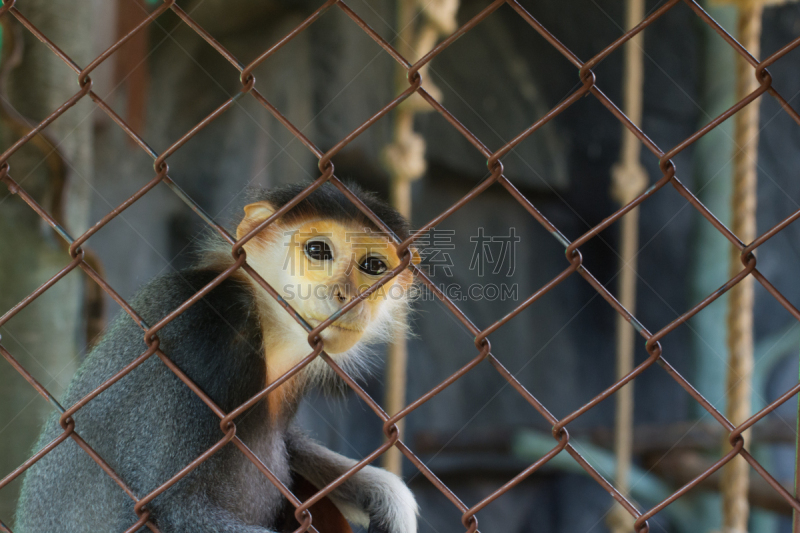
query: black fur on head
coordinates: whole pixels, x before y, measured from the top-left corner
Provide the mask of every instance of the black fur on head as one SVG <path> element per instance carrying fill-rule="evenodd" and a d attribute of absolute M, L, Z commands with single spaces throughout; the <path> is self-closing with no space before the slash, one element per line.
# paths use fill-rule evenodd
<path fill-rule="evenodd" d="M 338 189 L 330 183 L 325 183 L 281 217 L 287 221 L 307 218 L 312 216 L 347 222 L 355 221 L 376 231 L 382 231 L 353 203 Z M 393 208 L 382 200 L 374 193 L 366 191 L 353 182 L 347 182 L 346 187 L 364 203 L 384 224 L 402 240 L 408 238 L 410 230 L 408 222 Z M 287 204 L 302 192 L 309 184 L 288 185 L 273 189 L 259 191 L 249 196 L 254 201 L 265 201 L 277 210 Z"/>

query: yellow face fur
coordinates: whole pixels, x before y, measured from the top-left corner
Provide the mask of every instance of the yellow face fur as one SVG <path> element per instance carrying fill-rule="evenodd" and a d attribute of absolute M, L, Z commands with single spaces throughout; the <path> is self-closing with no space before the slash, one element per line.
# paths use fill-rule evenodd
<path fill-rule="evenodd" d="M 310 218 L 288 223 L 278 220 L 245 244 L 249 264 L 313 327 L 324 321 L 400 264 L 394 243 L 388 237 L 354 222 L 348 223 L 329 219 Z M 347 352 L 362 340 L 369 341 L 396 318 L 398 304 L 404 307 L 412 276 L 406 269 L 338 318 L 322 332 L 325 351 L 333 355 Z M 268 294 L 264 303 L 271 305 L 284 325 L 292 331 L 292 344 L 299 342 L 297 349 L 306 354 L 310 352 L 305 333 L 284 310 L 280 309 Z M 246 216 L 237 230 L 238 239 L 273 213 L 271 206 L 262 202 L 245 207 Z"/>

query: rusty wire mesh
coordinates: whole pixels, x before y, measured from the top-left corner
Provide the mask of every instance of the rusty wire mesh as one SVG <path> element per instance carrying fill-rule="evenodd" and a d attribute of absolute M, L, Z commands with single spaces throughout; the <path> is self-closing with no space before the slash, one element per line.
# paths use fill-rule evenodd
<path fill-rule="evenodd" d="M 800 322 L 800 312 L 759 272 L 754 251 L 800 217 L 799 209 L 750 243 L 743 243 L 680 182 L 671 159 L 765 93 L 776 99 L 783 110 L 800 126 L 800 116 L 773 86 L 767 68 L 800 44 L 800 36 L 761 61 L 753 57 L 694 0 L 668 0 L 590 60 L 582 61 L 524 9 L 517 0 L 494 0 L 416 63 L 410 63 L 341 0 L 328 0 L 284 37 L 250 63 L 242 64 L 172 0 L 165 0 L 139 24 L 85 67 L 76 64 L 16 8 L 16 0 L 7 0 L 0 9 L 0 17 L 13 17 L 78 74 L 79 91 L 0 156 L 0 180 L 27 204 L 69 244 L 69 261 L 63 269 L 0 318 L 1 326 L 74 269 L 81 268 L 142 327 L 148 349 L 107 382 L 73 406 L 62 406 L 0 343 L 0 354 L 43 396 L 61 413 L 62 434 L 0 481 L 0 490 L 66 439 L 73 439 L 128 495 L 139 519 L 127 532 L 144 527 L 157 531 L 146 505 L 227 444 L 235 445 L 291 502 L 300 525 L 296 532 L 315 531 L 309 508 L 360 469 L 394 446 L 462 512 L 462 524 L 469 533 L 479 530 L 475 514 L 564 451 L 633 516 L 637 533 L 649 531 L 647 521 L 739 454 L 798 512 L 800 502 L 754 459 L 745 447 L 742 433 L 800 391 L 800 382 L 739 426 L 734 426 L 667 362 L 659 341 L 746 277 L 751 275 Z M 341 312 L 312 329 L 285 303 L 281 304 L 307 331 L 312 352 L 286 374 L 229 414 L 222 411 L 159 348 L 158 331 L 237 270 L 243 269 L 274 297 L 278 294 L 246 263 L 243 244 L 325 182 L 332 182 L 384 231 L 388 229 L 336 176 L 331 159 L 350 142 L 416 92 L 464 136 L 486 158 L 490 175 L 470 192 L 398 245 L 402 263 L 368 291 L 345 306 L 344 311 L 408 267 L 474 335 L 476 355 L 456 372 L 391 417 L 325 353 L 320 334 Z M 682 1 L 751 65 L 760 87 L 668 151 L 660 148 L 603 93 L 592 69 L 636 35 Z M 572 447 L 567 426 L 657 362 L 689 394 L 727 431 L 732 449 L 700 475 L 651 509 L 638 509 Z M 741 253 L 742 270 L 703 300 L 654 333 L 629 313 L 582 263 L 580 247 L 670 183 L 706 219 Z M 658 159 L 662 176 L 643 193 L 571 242 L 503 175 L 502 159 L 520 142 L 588 94 L 597 99 Z M 557 420 L 491 353 L 489 336 L 574 273 L 586 280 L 646 340 L 647 360 L 570 415 Z M 576 67 L 580 87 L 511 141 L 493 152 L 423 88 L 419 69 L 503 5 L 507 4 L 534 30 Z M 421 271 L 412 264 L 409 248 L 421 236 L 497 182 L 565 247 L 565 269 L 506 315 L 484 329 L 479 328 Z M 465 505 L 398 437 L 395 424 L 485 360 L 552 425 L 554 448 L 491 494 L 472 506 Z M 300 195 L 238 241 L 212 220 L 170 179 L 167 159 L 196 134 L 232 106 L 238 98 L 254 97 L 317 157 L 320 175 Z M 407 71 L 408 88 L 326 152 L 321 151 L 259 91 L 252 71 L 331 8 L 340 9 Z M 343 478 L 333 482 L 305 501 L 298 500 L 237 437 L 234 419 L 316 358 L 321 357 L 382 420 L 387 441 L 355 465 Z M 160 183 L 170 187 L 194 212 L 229 242 L 236 263 L 157 324 L 148 325 L 85 260 L 81 244 Z M 163 152 L 157 153 L 92 90 L 91 73 L 134 35 L 142 31 L 170 9 L 240 72 L 241 92 L 226 101 Z M 220 441 L 149 494 L 134 494 L 117 474 L 82 438 L 71 415 L 147 359 L 155 354 L 220 417 Z M 14 180 L 7 160 L 19 149 L 81 99 L 88 97 L 154 160 L 154 178 L 80 236 L 73 237 Z M 0 530 L 10 532 L 10 527 L 0 522 Z"/>

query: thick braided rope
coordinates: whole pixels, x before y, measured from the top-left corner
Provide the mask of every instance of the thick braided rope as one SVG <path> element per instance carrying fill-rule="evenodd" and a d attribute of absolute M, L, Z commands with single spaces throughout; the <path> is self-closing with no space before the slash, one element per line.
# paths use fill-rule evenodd
<path fill-rule="evenodd" d="M 399 107 L 395 114 L 393 142 L 386 147 L 383 153 L 383 163 L 391 178 L 391 202 L 401 215 L 411 220 L 411 183 L 424 175 L 427 167 L 425 159 L 426 148 L 424 138 L 413 130 L 414 115 L 433 109 L 415 93 Z M 435 46 L 440 36 L 452 33 L 457 27 L 456 16 L 460 0 L 435 0 L 428 2 L 418 2 L 414 0 L 398 0 L 397 5 L 398 42 L 397 49 L 408 61 L 415 62 Z M 385 406 L 386 410 L 391 416 L 405 407 L 407 375 L 407 345 L 404 337 L 406 324 L 400 324 L 387 351 Z M 392 447 L 384 454 L 383 467 L 400 476 L 402 468 L 402 454 L 398 448 Z M 426 90 L 441 101 L 441 93 L 427 78 L 429 63 L 419 70 Z M 398 68 L 397 90 L 402 91 L 408 87 L 405 69 Z M 403 419 L 397 422 L 399 437 L 403 437 Z M 417 9 L 422 9 L 422 22 L 415 24 Z"/>
<path fill-rule="evenodd" d="M 647 174 L 640 162 L 641 143 L 627 128 L 623 128 L 620 162 L 612 168 L 612 197 L 622 205 L 626 205 L 644 191 L 648 183 Z M 615 487 L 625 496 L 629 490 L 629 479 L 632 457 L 634 414 L 633 382 L 630 382 L 616 393 L 616 408 L 614 449 L 616 458 Z M 619 301 L 631 314 L 635 314 L 637 273 L 636 271 L 639 240 L 639 210 L 637 206 L 621 219 Z M 644 71 L 643 60 L 643 34 L 641 31 L 626 44 L 623 95 L 624 112 L 633 123 L 641 125 Z M 634 368 L 635 331 L 622 315 L 618 315 L 616 325 L 616 356 L 617 378 L 621 379 Z M 633 531 L 634 517 L 620 505 L 615 503 L 606 520 L 611 533 L 629 533 Z M 643 20 L 645 15 L 644 0 L 627 0 L 626 17 L 626 27 L 631 28 Z"/>
<path fill-rule="evenodd" d="M 735 426 L 744 423 L 751 414 L 751 379 L 753 367 L 753 313 L 754 293 L 753 278 L 748 276 L 731 289 L 729 294 L 727 319 L 729 356 L 727 376 L 727 401 L 726 416 Z M 756 204 L 759 107 L 757 101 L 742 109 L 735 117 L 732 207 L 732 231 L 745 243 L 751 243 L 756 238 Z M 747 531 L 749 508 L 748 498 L 749 480 L 749 466 L 743 458 L 737 456 L 723 468 L 721 486 L 724 533 L 743 533 Z M 738 41 L 755 57 L 759 57 L 763 3 L 751 1 L 740 3 L 738 19 Z M 737 81 L 736 97 L 739 101 L 758 87 L 752 66 L 740 56 L 737 56 Z M 743 268 L 739 250 L 733 248 L 730 260 L 730 275 L 734 276 Z M 742 436 L 749 441 L 749 431 Z"/>

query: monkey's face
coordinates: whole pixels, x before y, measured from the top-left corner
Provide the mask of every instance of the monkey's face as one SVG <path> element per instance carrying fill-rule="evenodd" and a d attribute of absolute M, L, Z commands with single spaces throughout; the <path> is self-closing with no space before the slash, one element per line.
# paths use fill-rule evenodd
<path fill-rule="evenodd" d="M 319 218 L 306 218 L 287 223 L 278 220 L 245 245 L 249 262 L 313 328 L 337 313 L 346 305 L 400 264 L 395 245 L 388 236 L 357 224 Z M 335 354 L 348 351 L 360 341 L 382 336 L 407 302 L 408 291 L 412 283 L 412 274 L 406 270 L 360 301 L 352 308 L 340 316 L 321 333 L 327 353 Z M 246 209 L 247 215 L 236 233 L 241 236 L 271 213 L 271 208 L 266 210 L 254 203 Z"/>

